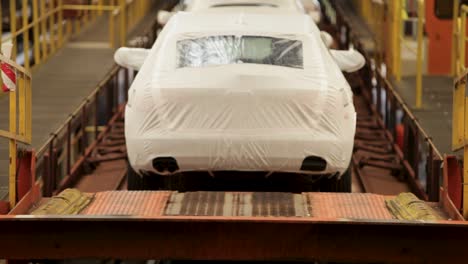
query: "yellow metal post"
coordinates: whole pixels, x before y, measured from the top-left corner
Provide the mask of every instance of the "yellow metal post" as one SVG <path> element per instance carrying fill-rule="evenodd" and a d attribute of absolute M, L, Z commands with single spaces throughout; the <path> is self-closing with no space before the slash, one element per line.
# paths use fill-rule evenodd
<path fill-rule="evenodd" d="M 127 27 L 130 28 L 133 26 L 134 17 L 133 6 L 133 0 L 131 0 L 131 2 L 127 4 L 126 9 Z"/>
<path fill-rule="evenodd" d="M 58 0 L 58 2 L 57 4 L 59 9 L 58 12 L 58 46 L 60 47 L 62 46 L 64 42 L 63 37 L 63 0 Z"/>
<path fill-rule="evenodd" d="M 137 14 L 138 20 L 142 18 L 143 16 L 144 11 L 143 6 L 143 2 L 139 0 L 137 2 Z"/>
<path fill-rule="evenodd" d="M 2 62 L 5 62 L 9 64 L 15 72 L 17 81 L 16 90 L 9 92 L 9 130 L 7 131 L 0 130 L 0 137 L 6 137 L 9 141 L 9 172 L 8 176 L 9 180 L 9 200 L 11 207 L 15 206 L 17 197 L 16 192 L 17 153 L 17 143 L 20 142 L 27 144 L 31 144 L 31 113 L 31 76 L 30 72 L 10 59 L 3 55 L 0 55 Z M 19 124 L 19 130 L 18 128 L 17 121 Z M 17 93 L 20 97 L 17 98 Z M 19 112 L 18 109 L 18 102 L 19 104 Z"/>
<path fill-rule="evenodd" d="M 27 76 L 25 84 L 26 94 L 26 113 L 25 111 L 26 119 L 26 135 L 25 135 L 27 143 L 31 143 L 32 141 L 32 81 L 31 76 Z"/>
<path fill-rule="evenodd" d="M 468 217 L 468 97 L 466 97 L 467 81 L 468 76 L 466 70 L 466 41 L 467 43 L 466 29 L 468 6 L 463 5 L 461 8 L 461 14 L 460 23 L 456 25 L 458 29 L 457 34 L 457 40 L 458 50 L 457 54 L 456 72 L 460 75 L 464 74 L 456 81 L 455 86 L 453 102 L 453 115 L 452 146 L 453 150 L 455 151 L 463 149 L 464 153 L 463 172 L 463 213 L 464 217 Z"/>
<path fill-rule="evenodd" d="M 45 61 L 46 60 L 48 55 L 47 38 L 46 12 L 46 8 L 45 1 L 41 0 L 40 0 L 40 4 L 41 22 L 41 33 L 42 53 L 42 57 Z"/>
<path fill-rule="evenodd" d="M 17 25 L 16 6 L 16 0 L 10 0 L 10 29 L 11 33 L 13 36 L 12 40 L 13 44 L 12 57 L 15 61 L 16 58 L 17 50 L 17 36 L 15 35 L 17 30 Z"/>
<path fill-rule="evenodd" d="M 465 119 L 464 115 L 465 111 L 465 103 L 466 91 L 465 87 L 466 83 L 465 84 L 466 79 L 465 78 L 460 81 L 456 83 L 453 95 L 453 104 L 452 125 L 453 123 L 452 130 L 452 150 L 457 151 L 464 147 L 464 143 Z"/>
<path fill-rule="evenodd" d="M 103 0 L 98 0 L 98 5 L 100 9 L 99 9 L 98 14 L 100 17 L 103 13 L 103 10 L 101 9 L 103 5 Z"/>
<path fill-rule="evenodd" d="M 112 49 L 115 48 L 115 20 L 114 11 L 110 11 L 109 16 L 109 38 L 110 46 Z M 110 5 L 113 6 L 115 5 L 115 0 L 110 0 Z"/>
<path fill-rule="evenodd" d="M 461 15 L 461 24 L 459 32 L 459 52 L 458 57 L 459 55 L 458 71 L 460 74 L 464 72 L 466 63 L 466 22 L 467 14 L 464 9 Z"/>
<path fill-rule="evenodd" d="M 455 87 L 453 95 L 453 114 L 452 145 L 453 152 L 462 149 L 464 152 L 463 171 L 463 183 L 462 187 L 463 197 L 463 213 L 464 217 L 468 217 L 468 97 L 466 97 L 467 79 L 467 75 L 465 71 L 462 77 L 455 82 Z M 464 30 L 463 29 L 466 25 L 466 14 L 464 10 L 462 13 L 462 22 L 460 25 L 458 38 L 463 40 L 463 44 L 465 43 L 466 36 L 461 34 Z M 460 52 L 464 52 L 464 48 L 459 46 Z M 457 71 L 461 70 L 461 66 L 457 64 Z M 461 44 L 462 40 L 458 42 Z"/>
<path fill-rule="evenodd" d="M 9 168 L 9 201 L 12 208 L 16 205 L 16 170 L 17 164 L 16 166 L 17 154 L 17 144 L 16 139 L 12 138 L 9 141 L 9 157 L 10 161 Z M 9 124 L 9 129 L 11 134 L 16 135 L 17 131 L 16 118 L 17 120 L 17 111 L 16 92 L 12 90 L 9 94 L 9 119 L 10 117 Z M 19 81 L 17 89 L 21 89 L 21 84 Z"/>
<path fill-rule="evenodd" d="M 16 139 L 10 137 L 9 144 L 9 200 L 11 207 L 16 206 L 16 162 L 17 156 Z M 10 133 L 16 134 L 16 92 L 13 91 L 9 93 L 9 114 L 10 118 L 9 123 Z M 16 0 L 10 0 L 10 26 L 12 34 L 16 34 Z M 17 45 L 16 36 L 13 36 L 12 40 L 13 44 L 12 54 L 11 57 L 14 62 L 16 59 L 16 55 Z"/>
<path fill-rule="evenodd" d="M 9 157 L 10 161 L 9 166 L 9 198 L 10 204 L 12 208 L 16 205 L 16 167 L 17 151 L 17 147 L 16 149 L 17 144 L 15 139 L 9 139 Z M 10 133 L 16 134 L 16 92 L 10 92 Z"/>
<path fill-rule="evenodd" d="M 417 41 L 418 45 L 417 50 L 417 65 L 416 88 L 416 108 L 422 108 L 423 86 L 423 51 L 424 33 L 425 13 L 425 9 L 424 0 L 418 0 L 418 29 Z"/>
<path fill-rule="evenodd" d="M 25 64 L 24 64 L 26 69 L 29 70 L 30 68 L 29 49 L 30 49 L 29 44 L 29 30 L 26 30 L 23 34 L 23 39 L 24 39 L 23 43 L 24 55 Z M 28 0 L 23 0 L 22 3 L 22 27 L 25 28 L 28 24 Z"/>
<path fill-rule="evenodd" d="M 92 10 L 88 11 L 89 13 L 89 17 L 90 19 L 88 20 L 93 21 L 97 18 L 97 15 L 99 11 L 97 10 Z M 96 7 L 99 5 L 95 5 L 94 2 L 95 1 L 91 1 L 89 5 L 90 6 L 96 6 Z"/>
<path fill-rule="evenodd" d="M 389 2 L 390 8 L 390 12 L 391 23 L 389 23 L 390 29 L 389 28 L 390 35 L 389 48 L 389 52 L 387 51 L 388 60 L 391 72 L 394 77 L 399 81 L 401 80 L 401 25 L 402 17 L 401 4 L 401 0 L 395 0 Z"/>
<path fill-rule="evenodd" d="M 50 42 L 51 54 L 53 54 L 55 53 L 56 45 L 55 26 L 55 14 L 53 13 L 49 16 L 49 30 Z M 49 3 L 48 8 L 49 6 L 49 12 L 53 12 L 54 9 L 55 9 L 54 2 L 56 0 L 50 0 Z"/>
<path fill-rule="evenodd" d="M 25 137 L 26 135 L 26 115 L 23 113 L 26 113 L 26 92 L 27 92 L 25 88 L 25 77 L 19 77 L 17 80 L 18 86 L 17 93 L 19 97 L 18 101 L 19 107 L 18 105 L 19 115 L 19 120 L 18 125 L 19 123 L 18 131 L 18 135 Z"/>
<path fill-rule="evenodd" d="M 72 20 L 67 20 L 66 27 L 66 39 L 68 40 L 72 34 L 73 29 Z"/>
<path fill-rule="evenodd" d="M 119 0 L 120 12 L 120 46 L 125 46 L 126 42 L 127 28 L 126 9 L 126 0 Z"/>
<path fill-rule="evenodd" d="M 75 18 L 75 29 L 74 34 L 79 34 L 79 33 L 81 30 L 81 19 L 77 18 L 76 20 Z"/>
<path fill-rule="evenodd" d="M 41 60 L 40 47 L 40 43 L 39 22 L 39 5 L 38 0 L 33 0 L 32 2 L 33 22 L 34 23 L 33 28 L 33 32 L 34 38 L 33 42 L 34 52 L 34 57 L 35 63 L 36 65 L 40 64 Z"/>
<path fill-rule="evenodd" d="M 82 19 L 83 23 L 83 27 L 86 27 L 89 21 L 90 17 L 89 10 L 84 10 L 83 13 Z"/>
<path fill-rule="evenodd" d="M 403 14 L 402 9 L 404 5 L 402 5 L 402 1 L 406 1 L 404 0 L 394 0 L 396 6 L 395 7 L 395 11 L 396 11 L 395 15 L 394 34 L 394 49 L 393 53 L 395 72 L 395 76 L 397 81 L 401 81 L 401 52 L 402 28 L 402 16 Z"/>

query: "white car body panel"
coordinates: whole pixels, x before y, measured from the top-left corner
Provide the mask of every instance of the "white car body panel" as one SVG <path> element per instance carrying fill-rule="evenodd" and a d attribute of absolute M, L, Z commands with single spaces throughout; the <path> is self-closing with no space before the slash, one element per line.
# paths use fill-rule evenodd
<path fill-rule="evenodd" d="M 203 13 L 221 13 L 242 12 L 249 13 L 272 14 L 308 14 L 317 24 L 321 19 L 321 11 L 319 2 L 316 0 L 186 0 L 181 4 L 177 5 L 172 12 L 163 11 L 165 15 L 161 15 L 160 24 L 166 24 L 170 16 L 180 11 Z"/>
<path fill-rule="evenodd" d="M 264 12 L 289 13 L 306 13 L 302 5 L 301 1 L 297 0 L 231 0 L 192 0 L 188 2 L 186 11 L 191 12 L 230 12 L 234 11 L 241 12 L 243 11 Z M 246 6 L 234 6 L 237 4 L 251 4 Z M 258 6 L 254 5 L 258 4 Z"/>
<path fill-rule="evenodd" d="M 138 172 L 156 172 L 152 165 L 153 159 L 160 157 L 172 157 L 176 159 L 180 171 L 255 171 L 324 174 L 344 173 L 349 166 L 352 154 L 356 122 L 356 115 L 352 100 L 352 92 L 345 78 L 322 41 L 319 30 L 307 15 L 270 15 L 235 13 L 227 14 L 198 14 L 180 12 L 172 18 L 154 45 L 129 91 L 129 99 L 125 115 L 126 124 L 125 131 L 130 165 Z M 215 35 L 256 36 L 276 37 L 301 41 L 303 45 L 303 69 L 251 63 L 198 67 L 177 67 L 177 41 Z M 301 166 L 305 158 L 310 156 L 322 157 L 327 163 L 326 169 L 319 172 L 301 172 Z"/>

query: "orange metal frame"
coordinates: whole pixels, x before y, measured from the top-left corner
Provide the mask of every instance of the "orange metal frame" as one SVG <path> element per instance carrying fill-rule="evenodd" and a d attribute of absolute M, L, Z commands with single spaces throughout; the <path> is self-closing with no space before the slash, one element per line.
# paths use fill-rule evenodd
<path fill-rule="evenodd" d="M 426 0 L 426 29 L 428 40 L 428 73 L 432 75 L 449 75 L 451 72 L 451 61 L 452 39 L 452 19 L 439 19 L 435 13 L 435 0 Z"/>

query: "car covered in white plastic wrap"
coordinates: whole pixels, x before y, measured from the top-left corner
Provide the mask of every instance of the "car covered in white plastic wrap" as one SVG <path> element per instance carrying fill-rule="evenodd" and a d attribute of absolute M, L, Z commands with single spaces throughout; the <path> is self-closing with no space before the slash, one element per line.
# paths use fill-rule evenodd
<path fill-rule="evenodd" d="M 248 10 L 252 10 L 257 9 L 258 11 L 273 12 L 275 11 L 280 12 L 304 12 L 304 9 L 300 0 L 190 0 L 186 1 L 186 11 L 192 12 L 211 11 L 226 11 L 224 10 L 242 12 Z"/>
<path fill-rule="evenodd" d="M 307 14 L 311 16 L 316 23 L 321 22 L 321 14 L 320 3 L 316 0 L 184 0 L 171 11 L 165 11 L 163 10 L 158 13 L 158 22 L 164 26 L 173 15 L 180 11 L 203 13 L 209 13 L 244 12 L 270 14 Z"/>
<path fill-rule="evenodd" d="M 349 190 L 351 185 L 350 167 L 356 123 L 356 115 L 353 103 L 353 94 L 341 70 L 354 72 L 364 65 L 364 58 L 356 51 L 329 50 L 323 42 L 316 24 L 307 15 L 268 15 L 239 13 L 225 14 L 198 14 L 180 12 L 172 18 L 150 50 L 131 48 L 120 48 L 115 55 L 116 62 L 121 65 L 139 71 L 129 91 L 129 98 L 125 114 L 125 132 L 130 168 L 129 183 L 139 177 L 166 176 L 194 172 L 206 172 L 215 177 L 219 172 L 259 172 L 268 175 L 276 172 L 326 177 L 338 181 L 344 181 L 342 189 Z"/>

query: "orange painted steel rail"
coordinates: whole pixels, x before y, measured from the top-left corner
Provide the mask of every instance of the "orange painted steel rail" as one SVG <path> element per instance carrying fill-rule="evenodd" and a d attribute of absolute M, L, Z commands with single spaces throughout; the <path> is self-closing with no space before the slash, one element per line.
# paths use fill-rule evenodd
<path fill-rule="evenodd" d="M 428 223 L 385 221 L 353 221 L 348 219 L 247 217 L 130 217 L 113 216 L 41 217 L 18 216 L 0 218 L 0 224 L 3 230 L 0 245 L 0 257 L 10 259 L 59 259 L 82 258 L 149 259 L 236 260 L 301 260 L 356 261 L 376 262 L 384 260 L 393 263 L 462 263 L 468 256 L 465 240 L 468 235 L 468 225 L 464 222 L 450 222 Z"/>

